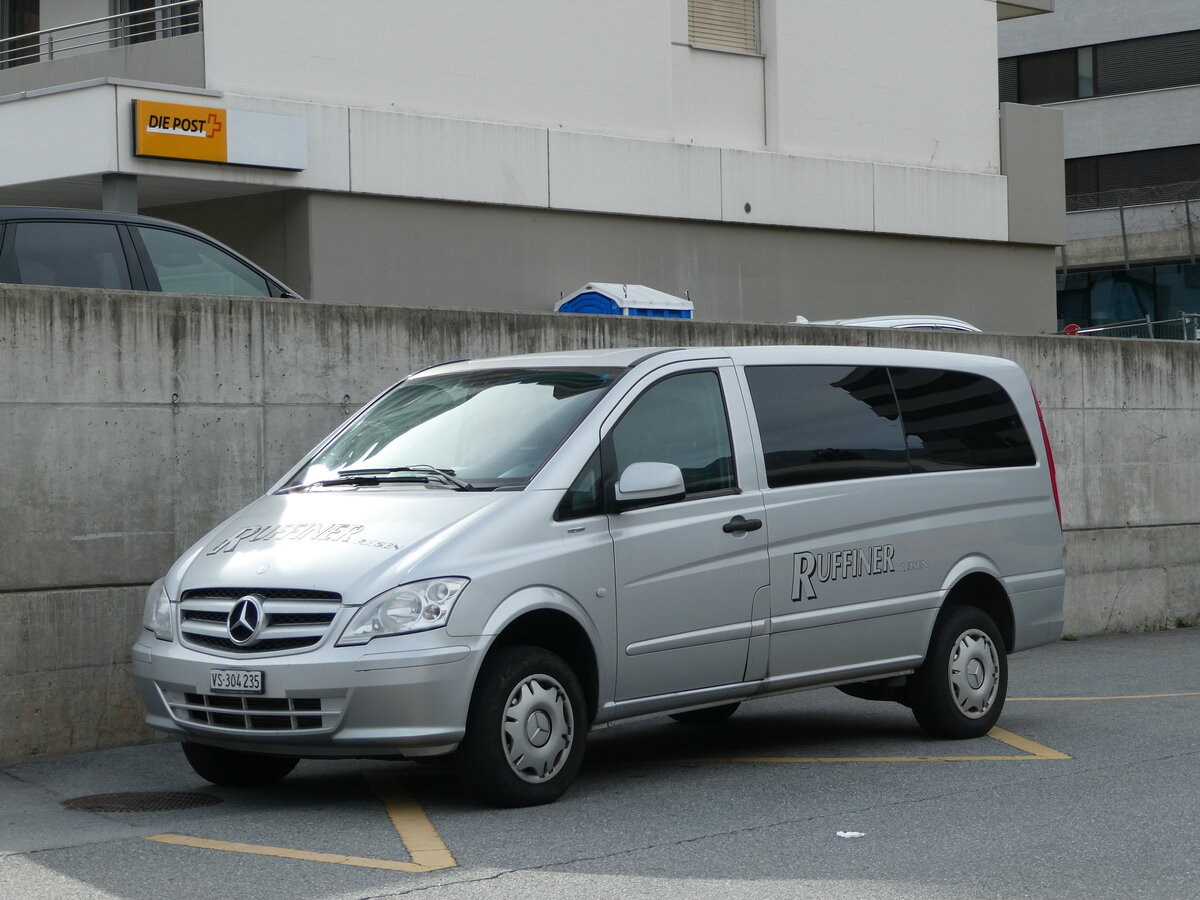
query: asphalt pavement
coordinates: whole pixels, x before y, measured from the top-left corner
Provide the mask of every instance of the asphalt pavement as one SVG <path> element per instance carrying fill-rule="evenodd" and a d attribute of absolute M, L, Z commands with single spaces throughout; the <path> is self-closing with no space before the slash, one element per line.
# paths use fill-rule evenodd
<path fill-rule="evenodd" d="M 430 900 L 488 898 L 861 898 L 1194 898 L 1200 895 L 1198 773 L 1200 758 L 1200 627 L 1061 642 L 1012 657 L 1009 703 L 994 734 L 969 742 L 926 739 L 903 706 L 857 700 L 828 689 L 753 701 L 719 727 L 693 727 L 655 718 L 593 732 L 581 777 L 560 802 L 523 811 L 482 808 L 461 789 L 448 766 L 370 761 L 305 761 L 277 787 L 239 790 L 213 787 L 191 773 L 176 745 L 162 743 L 31 762 L 0 769 L 0 898 L 74 898 L 387 898 L 413 893 Z M 177 805 L 160 811 L 87 811 L 90 797 L 106 794 L 108 806 Z"/>

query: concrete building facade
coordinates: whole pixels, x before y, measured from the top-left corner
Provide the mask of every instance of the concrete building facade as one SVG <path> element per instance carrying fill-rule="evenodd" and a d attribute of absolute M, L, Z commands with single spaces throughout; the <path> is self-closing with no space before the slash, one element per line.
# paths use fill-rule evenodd
<path fill-rule="evenodd" d="M 996 103 L 997 19 L 1054 9 L 1052 0 L 905 0 L 815 0 L 801 4 L 778 0 L 520 0 L 499 4 L 476 0 L 355 0 L 334 6 L 309 0 L 187 0 L 3 0 L 39 14 L 37 33 L 22 35 L 8 19 L 0 57 L 0 202 L 134 209 L 205 229 L 270 269 L 305 296 L 338 302 L 544 311 L 586 281 L 641 283 L 694 300 L 697 319 L 767 321 L 905 312 L 956 314 L 989 329 L 1038 331 L 1054 327 L 1053 248 L 1063 240 L 1059 114 L 1037 107 Z M 199 158 L 180 146 L 199 134 L 228 142 L 221 155 Z M 159 115 L 214 124 L 189 135 L 154 125 Z"/>
<path fill-rule="evenodd" d="M 1058 299 L 1060 324 L 1098 325 L 1147 318 L 1161 322 L 1185 314 L 1200 314 L 1200 267 L 1196 266 L 1200 237 L 1200 29 L 1200 6 L 1193 0 L 1160 0 L 1136 5 L 1116 0 L 1059 0 L 1052 14 L 1000 23 L 1000 100 L 1039 104 L 1062 111 L 1064 119 L 1068 236 L 1060 259 Z"/>

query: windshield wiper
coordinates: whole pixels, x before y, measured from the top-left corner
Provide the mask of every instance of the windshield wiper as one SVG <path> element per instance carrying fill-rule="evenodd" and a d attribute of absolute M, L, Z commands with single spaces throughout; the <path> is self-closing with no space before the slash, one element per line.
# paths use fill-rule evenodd
<path fill-rule="evenodd" d="M 435 478 L 434 484 L 462 491 L 475 491 L 480 489 L 471 484 L 456 478 L 453 469 L 442 469 L 428 465 L 419 465 L 376 468 L 346 469 L 338 471 L 336 478 L 327 479 L 284 487 L 277 493 L 283 493 L 310 489 L 314 487 L 345 486 L 377 486 L 383 483 L 394 482 L 419 482 L 429 484 Z"/>
<path fill-rule="evenodd" d="M 435 467 L 427 464 L 417 464 L 413 465 L 378 468 L 347 469 L 338 471 L 338 479 L 363 477 L 368 478 L 393 475 L 401 473 L 431 474 L 441 478 L 445 483 L 463 491 L 470 491 L 475 490 L 474 486 L 455 477 L 455 470 Z"/>

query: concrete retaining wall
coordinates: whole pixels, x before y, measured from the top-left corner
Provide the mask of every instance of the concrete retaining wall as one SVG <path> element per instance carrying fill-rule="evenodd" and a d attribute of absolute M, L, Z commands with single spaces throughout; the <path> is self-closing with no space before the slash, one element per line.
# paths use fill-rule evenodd
<path fill-rule="evenodd" d="M 353 410 L 409 371 L 442 360 L 578 347 L 814 343 L 884 344 L 987 353 L 1016 359 L 1029 370 L 1044 407 L 1058 463 L 1067 534 L 1069 581 L 1067 630 L 1078 634 L 1170 626 L 1179 618 L 1200 619 L 1200 461 L 1200 348 L 1191 343 L 899 332 L 343 305 L 0 286 L 0 622 L 0 762 L 149 740 L 130 681 L 128 648 L 137 633 L 146 586 L 213 524 L 257 496 L 298 457 Z"/>

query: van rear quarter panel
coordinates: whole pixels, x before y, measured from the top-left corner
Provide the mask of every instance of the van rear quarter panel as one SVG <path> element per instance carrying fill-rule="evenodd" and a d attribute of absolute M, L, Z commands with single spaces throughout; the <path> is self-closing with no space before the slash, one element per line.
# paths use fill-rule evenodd
<path fill-rule="evenodd" d="M 1062 630 L 1063 541 L 1052 492 L 1047 459 L 1028 378 L 1016 364 L 1003 359 L 936 352 L 827 347 L 823 348 L 757 348 L 731 353 L 739 365 L 857 365 L 930 368 L 970 372 L 988 377 L 1003 386 L 1019 412 L 1038 462 L 1032 466 L 942 471 L 818 483 L 764 490 L 770 549 L 771 601 L 769 682 L 821 683 L 911 668 L 923 659 L 936 615 L 950 590 L 966 575 L 982 571 L 999 578 L 1014 608 L 1017 650 L 1056 639 Z M 755 427 L 757 463 L 766 484 L 763 450 Z M 755 410 L 747 389 L 751 418 Z"/>
<path fill-rule="evenodd" d="M 933 616 L 956 580 L 974 571 L 987 571 L 1000 577 L 1061 574 L 1061 539 L 1042 466 L 901 475 L 767 490 L 766 514 L 771 543 L 771 642 L 769 678 L 826 671 L 831 677 L 856 667 L 920 661 L 924 656 Z M 887 620 L 882 628 L 865 627 L 863 622 L 878 618 Z"/>

